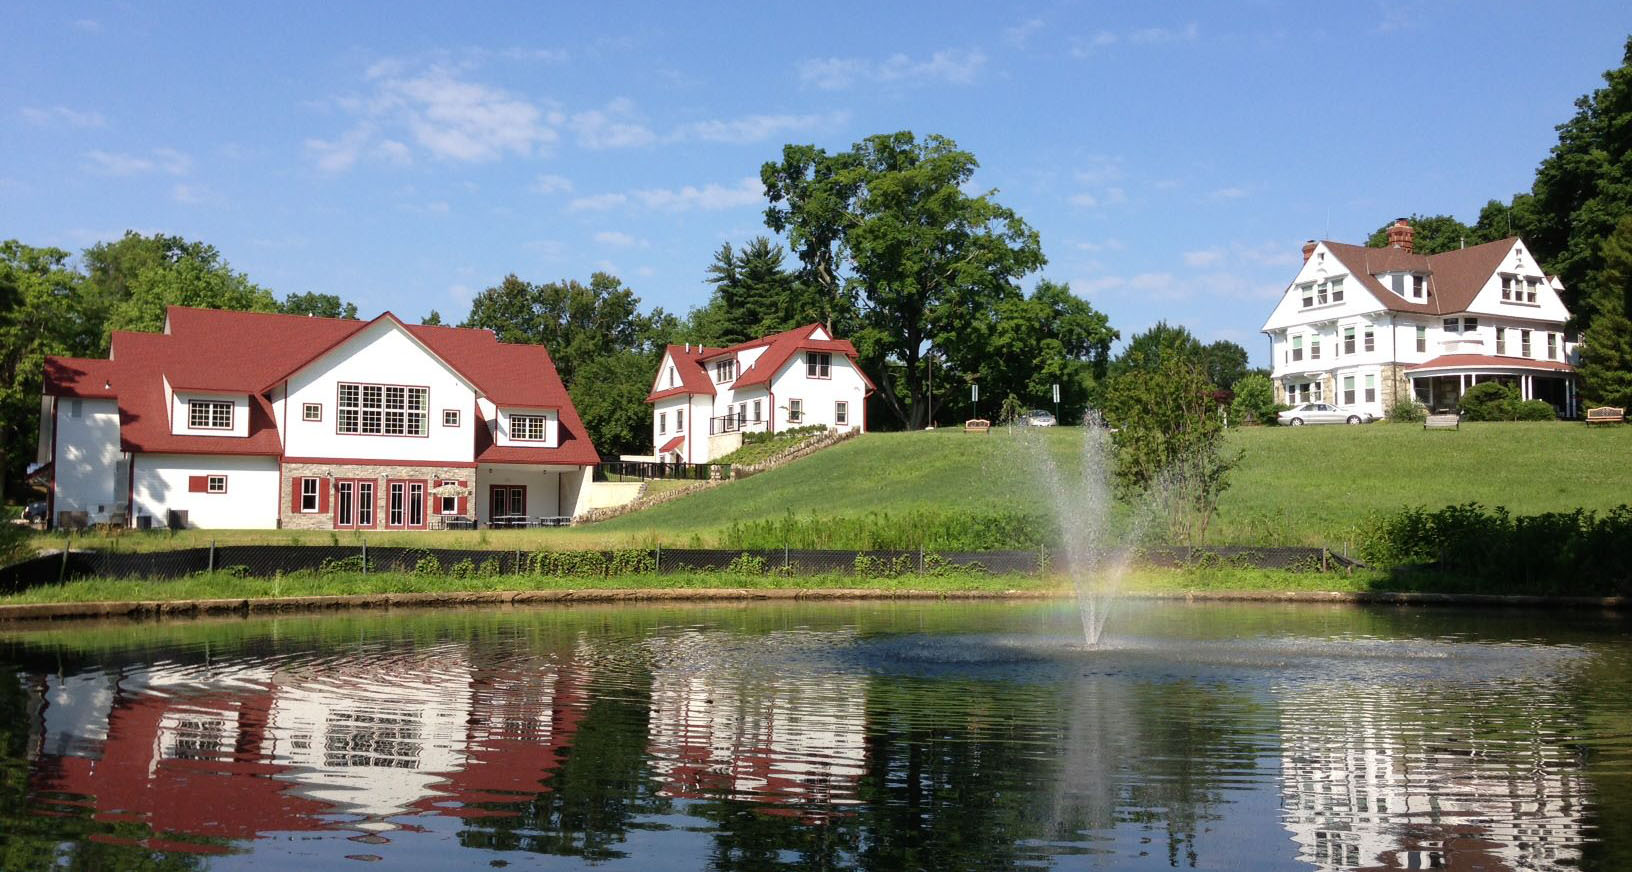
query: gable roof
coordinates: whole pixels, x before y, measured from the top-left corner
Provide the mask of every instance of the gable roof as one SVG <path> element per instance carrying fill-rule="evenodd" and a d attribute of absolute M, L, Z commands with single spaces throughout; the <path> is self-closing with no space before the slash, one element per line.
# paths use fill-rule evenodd
<path fill-rule="evenodd" d="M 1418 255 L 1397 247 L 1375 248 L 1328 241 L 1322 243 L 1363 287 L 1388 310 L 1421 314 L 1444 315 L 1465 311 L 1519 239 L 1510 237 L 1505 239 L 1432 255 Z M 1420 302 L 1400 297 L 1380 282 L 1375 276 L 1391 272 L 1412 272 L 1426 274 L 1429 278 L 1427 300 Z"/>
<path fill-rule="evenodd" d="M 817 331 L 826 331 L 821 323 L 813 323 L 729 346 L 712 348 L 669 345 L 666 350 L 676 369 L 681 384 L 671 388 L 654 388 L 645 401 L 649 403 L 680 395 L 697 394 L 716 395 L 716 389 L 706 370 L 706 363 L 757 348 L 765 349 L 752 364 L 737 374 L 732 390 L 769 383 L 794 354 L 802 350 L 823 351 L 848 356 L 854 365 L 858 354 L 852 343 L 847 340 L 813 338 Z M 858 365 L 854 368 L 871 391 L 877 388 Z"/>
<path fill-rule="evenodd" d="M 652 391 L 645 400 L 649 403 L 680 395 L 700 394 L 715 395 L 716 389 L 701 362 L 705 355 L 716 353 L 718 349 L 711 352 L 701 346 L 681 346 L 670 344 L 664 352 L 675 368 L 680 383 L 673 387 L 659 389 L 657 385 L 661 383 L 664 374 L 660 368 Z"/>
<path fill-rule="evenodd" d="M 854 346 L 847 340 L 810 338 L 821 325 L 812 324 L 770 337 L 769 347 L 736 380 L 734 388 L 770 383 L 780 369 L 799 351 L 815 351 L 842 354 L 854 361 L 857 356 Z M 869 388 L 875 387 L 863 372 L 862 378 Z M 862 373 L 858 366 L 855 371 Z"/>
<path fill-rule="evenodd" d="M 545 347 L 502 343 L 488 330 L 405 324 L 388 312 L 370 321 L 176 307 L 166 309 L 166 334 L 115 332 L 108 361 L 47 357 L 43 393 L 53 396 L 118 398 L 123 450 L 143 452 L 229 454 L 282 454 L 281 442 L 266 394 L 272 386 L 373 324 L 388 318 L 473 386 L 479 394 L 499 406 L 558 410 L 560 448 L 497 448 L 499 453 L 476 459 L 497 462 L 584 464 L 599 460 Z M 164 380 L 174 389 L 248 395 L 250 408 L 248 438 L 171 435 Z"/>

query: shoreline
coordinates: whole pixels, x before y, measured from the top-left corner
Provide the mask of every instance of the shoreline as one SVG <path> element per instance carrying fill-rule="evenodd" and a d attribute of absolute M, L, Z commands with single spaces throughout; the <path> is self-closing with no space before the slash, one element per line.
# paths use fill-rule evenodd
<path fill-rule="evenodd" d="M 421 608 L 441 606 L 520 606 L 581 603 L 740 602 L 818 600 L 988 600 L 992 601 L 1070 599 L 1070 592 L 1056 590 L 933 590 L 858 588 L 600 588 L 504 591 L 418 592 L 275 597 L 0 604 L 0 623 L 120 618 L 138 620 L 238 614 L 242 616 L 363 609 Z M 1514 607 L 1623 611 L 1632 608 L 1632 597 L 1587 597 L 1399 592 L 1221 590 L 1217 591 L 1135 591 L 1117 595 L 1122 599 L 1189 602 L 1252 602 L 1294 604 Z"/>

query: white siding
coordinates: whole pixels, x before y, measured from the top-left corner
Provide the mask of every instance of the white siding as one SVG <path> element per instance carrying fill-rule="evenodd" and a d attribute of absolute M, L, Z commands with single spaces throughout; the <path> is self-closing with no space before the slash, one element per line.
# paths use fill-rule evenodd
<path fill-rule="evenodd" d="M 558 447 L 558 412 L 543 410 L 498 408 L 497 412 L 496 425 L 494 436 L 496 445 L 504 446 L 537 447 L 553 448 Z M 516 415 L 529 416 L 541 416 L 547 419 L 545 441 L 541 443 L 535 440 L 517 440 L 511 436 L 511 418 Z"/>
<path fill-rule="evenodd" d="M 249 398 L 244 394 L 229 394 L 207 393 L 178 390 L 170 395 L 171 410 L 170 415 L 171 431 L 173 435 L 193 435 L 217 437 L 233 437 L 248 438 Z M 232 402 L 231 429 L 195 428 L 190 426 L 189 403 L 194 400 L 224 402 Z"/>
<path fill-rule="evenodd" d="M 279 385 L 273 397 L 275 403 L 285 405 L 284 452 L 289 457 L 356 458 L 435 462 L 468 462 L 474 460 L 475 393 L 465 381 L 392 322 L 383 321 L 351 338 L 290 378 L 286 398 Z M 428 411 L 427 437 L 337 433 L 338 385 L 342 382 L 427 387 Z M 440 415 L 445 408 L 461 411 L 458 427 L 443 427 Z M 307 402 L 321 405 L 322 419 L 314 422 L 304 421 L 303 408 Z"/>
<path fill-rule="evenodd" d="M 121 478 L 120 424 L 116 401 L 111 399 L 79 399 L 64 397 L 57 400 L 54 512 L 86 512 L 90 523 L 106 522 L 109 516 L 126 498 L 129 477 Z"/>
<path fill-rule="evenodd" d="M 845 355 L 833 352 L 831 362 L 831 379 L 807 378 L 806 352 L 797 352 L 778 372 L 772 384 L 775 408 L 775 428 L 781 430 L 803 426 L 817 425 L 844 430 L 863 430 L 863 407 L 866 388 L 859 372 Z M 841 427 L 835 423 L 836 406 L 839 401 L 847 402 L 849 423 Z M 794 399 L 802 400 L 803 414 L 799 423 L 788 420 L 790 402 Z"/>
<path fill-rule="evenodd" d="M 189 526 L 206 529 L 268 529 L 276 527 L 280 513 L 280 473 L 277 457 L 140 454 L 134 460 L 134 514 L 152 517 L 155 528 L 166 524 L 169 510 L 187 511 Z M 188 490 L 191 476 L 225 475 L 227 480 L 225 493 L 201 493 Z"/>

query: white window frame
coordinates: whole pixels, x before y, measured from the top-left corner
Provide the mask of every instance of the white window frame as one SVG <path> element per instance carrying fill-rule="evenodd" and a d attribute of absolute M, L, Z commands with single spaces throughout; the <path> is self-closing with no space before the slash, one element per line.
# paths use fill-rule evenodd
<path fill-rule="evenodd" d="M 1376 402 L 1376 376 L 1373 374 L 1367 374 L 1364 378 L 1364 402 L 1370 404 Z"/>
<path fill-rule="evenodd" d="M 544 442 L 548 440 L 548 423 L 550 419 L 547 415 L 519 415 L 511 414 L 510 419 L 510 436 L 513 441 Z"/>
<path fill-rule="evenodd" d="M 215 494 L 225 494 L 227 491 L 227 476 L 223 474 L 211 474 L 206 476 L 206 493 Z"/>
<path fill-rule="evenodd" d="M 1495 326 L 1495 354 L 1503 357 L 1506 353 L 1506 328 L 1502 326 Z"/>
<path fill-rule="evenodd" d="M 835 401 L 835 424 L 838 426 L 848 426 L 848 401 Z"/>
<path fill-rule="evenodd" d="M 666 434 L 667 413 L 663 412 L 659 412 L 657 418 L 657 431 L 659 435 Z"/>
<path fill-rule="evenodd" d="M 675 433 L 685 433 L 684 409 L 675 409 Z"/>
<path fill-rule="evenodd" d="M 1520 356 L 1526 358 L 1532 358 L 1532 331 L 1527 329 L 1520 329 Z"/>
<path fill-rule="evenodd" d="M 727 358 L 715 362 L 715 383 L 722 383 L 733 381 L 736 376 L 736 358 Z"/>
<path fill-rule="evenodd" d="M 820 352 L 806 351 L 806 379 L 831 379 L 831 360 L 832 356 L 830 352 Z"/>
<path fill-rule="evenodd" d="M 1363 350 L 1368 353 L 1375 352 L 1375 330 L 1371 327 L 1366 327 L 1363 333 Z"/>
<path fill-rule="evenodd" d="M 321 422 L 323 419 L 321 403 L 309 402 L 303 404 L 303 415 L 302 420 L 308 422 Z"/>
<path fill-rule="evenodd" d="M 444 409 L 442 412 L 442 426 L 447 427 L 460 427 L 460 410 L 456 409 Z"/>
<path fill-rule="evenodd" d="M 798 398 L 790 398 L 788 402 L 788 422 L 794 424 L 803 423 L 804 416 L 802 399 Z"/>
<path fill-rule="evenodd" d="M 1417 325 L 1416 330 L 1416 349 L 1417 353 L 1427 353 L 1427 327 L 1423 325 Z"/>
<path fill-rule="evenodd" d="M 188 399 L 188 428 L 198 430 L 233 430 L 233 418 L 234 402 L 227 400 L 199 399 Z"/>
<path fill-rule="evenodd" d="M 336 433 L 343 435 L 428 437 L 428 387 L 419 386 L 342 382 L 337 384 Z"/>
<path fill-rule="evenodd" d="M 320 479 L 316 477 L 301 477 L 299 481 L 300 493 L 300 513 L 318 513 L 320 504 Z"/>

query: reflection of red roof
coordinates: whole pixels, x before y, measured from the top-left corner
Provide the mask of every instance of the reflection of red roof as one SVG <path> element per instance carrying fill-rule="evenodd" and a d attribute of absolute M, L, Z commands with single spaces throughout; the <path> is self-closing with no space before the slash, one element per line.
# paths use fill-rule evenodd
<path fill-rule="evenodd" d="M 169 307 L 166 334 L 115 332 L 109 361 L 48 357 L 45 364 L 44 393 L 52 396 L 118 398 L 121 418 L 121 442 L 124 451 L 205 454 L 278 455 L 283 450 L 265 391 L 375 323 L 389 322 L 406 331 L 497 406 L 558 409 L 562 436 L 560 449 L 495 448 L 486 436 L 491 455 L 482 454 L 482 427 L 477 427 L 477 460 L 495 462 L 589 464 L 599 459 L 544 346 L 501 343 L 487 330 L 404 324 L 388 312 L 371 322 L 290 315 Z M 248 438 L 172 435 L 164 390 L 165 379 L 173 390 L 247 395 L 251 406 Z"/>
<path fill-rule="evenodd" d="M 685 437 L 680 435 L 675 437 L 664 443 L 662 447 L 658 449 L 658 453 L 666 453 L 678 449 L 684 442 Z"/>
<path fill-rule="evenodd" d="M 1573 367 L 1565 362 L 1537 360 L 1527 358 L 1471 354 L 1441 355 L 1424 363 L 1405 367 L 1406 371 L 1433 369 L 1468 368 L 1503 368 L 1532 369 L 1565 372 L 1573 372 Z"/>

